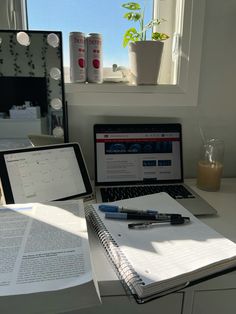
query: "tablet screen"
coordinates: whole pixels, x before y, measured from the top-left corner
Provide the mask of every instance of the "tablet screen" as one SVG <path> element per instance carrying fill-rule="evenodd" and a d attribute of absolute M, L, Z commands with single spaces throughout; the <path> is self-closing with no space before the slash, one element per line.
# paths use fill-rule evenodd
<path fill-rule="evenodd" d="M 92 188 L 87 171 L 79 145 L 74 143 L 40 147 L 37 147 L 0 152 L 0 171 L 2 186 L 6 204 L 13 203 L 21 203 L 42 202 L 67 199 L 85 196 L 92 193 Z"/>

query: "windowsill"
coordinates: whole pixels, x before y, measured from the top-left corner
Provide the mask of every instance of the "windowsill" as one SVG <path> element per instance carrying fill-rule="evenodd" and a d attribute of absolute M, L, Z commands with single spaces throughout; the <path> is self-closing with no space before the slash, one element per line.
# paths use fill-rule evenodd
<path fill-rule="evenodd" d="M 135 93 L 154 94 L 185 93 L 179 87 L 178 85 L 163 85 L 165 84 L 157 85 L 141 85 L 137 86 L 126 83 L 118 82 L 120 83 L 114 82 L 105 82 L 101 84 L 89 83 L 65 83 L 65 89 L 67 93 L 81 92 L 82 93 Z"/>
<path fill-rule="evenodd" d="M 115 107 L 119 110 L 123 110 L 127 111 L 128 107 L 133 109 L 135 107 L 146 112 L 147 107 L 155 108 L 166 107 L 197 107 L 197 94 L 195 89 L 186 90 L 178 85 L 168 85 L 146 86 L 130 86 L 123 83 L 105 83 L 101 84 L 85 83 L 66 83 L 65 86 L 66 98 L 69 105 L 76 105 L 88 108 L 94 107 L 99 108 L 99 107 L 109 109 L 107 108 Z"/>

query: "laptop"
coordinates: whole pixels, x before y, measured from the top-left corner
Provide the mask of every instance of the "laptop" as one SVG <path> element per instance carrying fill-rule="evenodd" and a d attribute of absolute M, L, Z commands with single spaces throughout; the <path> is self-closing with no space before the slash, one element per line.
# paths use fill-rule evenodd
<path fill-rule="evenodd" d="M 184 184 L 183 173 L 182 138 L 181 124 L 177 123 L 172 123 L 168 124 L 94 124 L 95 171 L 95 190 L 97 202 L 107 202 L 144 195 L 161 192 L 166 192 L 174 198 L 194 215 L 213 215 L 217 213 L 215 209 L 190 188 Z"/>
<path fill-rule="evenodd" d="M 3 204 L 43 202 L 83 198 L 89 198 L 92 194 L 92 187 L 84 159 L 80 147 L 78 143 L 59 144 L 37 147 L 23 148 L 11 150 L 0 151 L 0 173 L 1 185 L 3 193 Z"/>

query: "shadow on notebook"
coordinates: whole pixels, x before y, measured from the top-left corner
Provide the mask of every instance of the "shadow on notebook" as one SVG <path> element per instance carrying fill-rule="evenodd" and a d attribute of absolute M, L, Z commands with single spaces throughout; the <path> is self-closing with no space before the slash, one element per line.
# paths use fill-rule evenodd
<path fill-rule="evenodd" d="M 182 136 L 181 124 L 177 123 L 172 123 L 168 124 L 94 124 L 95 171 L 95 189 L 97 202 L 107 202 L 161 192 L 166 192 L 175 199 L 187 209 L 195 215 L 213 215 L 217 213 L 215 209 L 191 189 L 184 184 L 183 175 Z"/>

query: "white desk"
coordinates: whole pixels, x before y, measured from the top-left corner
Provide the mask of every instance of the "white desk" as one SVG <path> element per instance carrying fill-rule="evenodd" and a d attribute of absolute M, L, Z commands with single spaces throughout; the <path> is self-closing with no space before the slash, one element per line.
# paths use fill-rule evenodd
<path fill-rule="evenodd" d="M 236 271 L 204 282 L 181 291 L 155 300 L 143 305 L 137 305 L 132 298 L 128 298 L 113 269 L 109 263 L 97 239 L 92 232 L 89 232 L 92 255 L 95 271 L 99 284 L 103 304 L 98 307 L 68 312 L 71 314 L 103 314 L 110 313 L 115 314 L 122 313 L 137 314 L 141 313 L 150 314 L 207 314 L 211 313 L 218 314 L 236 314 Z M 195 187 L 195 180 L 187 180 L 186 182 L 212 205 L 216 208 L 218 215 L 214 217 L 205 217 L 200 219 L 225 236 L 236 242 L 236 178 L 232 179 L 224 179 L 220 192 L 207 192 L 199 190 Z M 33 312 L 29 309 L 35 309 L 35 313 L 51 313 L 55 314 L 55 311 L 47 312 L 40 312 L 40 304 L 44 301 L 43 296 L 38 295 L 31 295 L 30 299 L 27 298 L 27 302 L 21 297 L 0 298 L 0 314 L 6 314 L 1 310 L 3 305 L 15 303 L 14 307 L 17 311 L 8 312 L 14 314 L 28 314 Z M 57 304 L 63 308 L 63 304 L 59 296 Z"/>
<path fill-rule="evenodd" d="M 221 234 L 235 242 L 236 242 L 236 178 L 229 178 L 227 179 L 223 179 L 221 186 L 220 192 L 206 192 L 201 190 L 196 187 L 195 180 L 186 180 L 186 183 L 211 204 L 217 210 L 218 216 L 214 217 L 201 218 L 202 221 L 218 231 Z"/>

